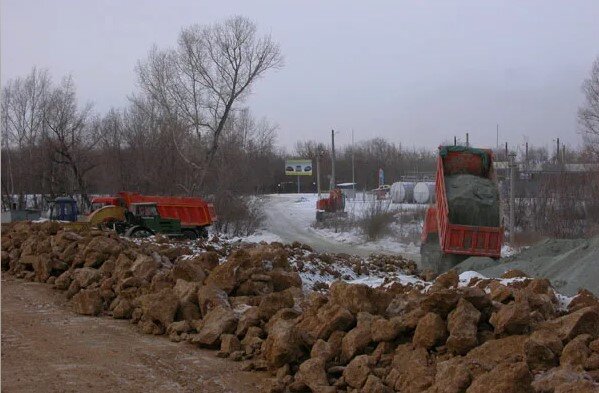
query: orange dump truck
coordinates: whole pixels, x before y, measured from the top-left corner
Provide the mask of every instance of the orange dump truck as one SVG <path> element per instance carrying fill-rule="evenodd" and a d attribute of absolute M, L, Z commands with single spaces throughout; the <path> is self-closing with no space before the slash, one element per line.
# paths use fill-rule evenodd
<path fill-rule="evenodd" d="M 440 146 L 437 161 L 436 184 L 436 202 L 428 208 L 421 238 L 421 263 L 422 267 L 431 269 L 439 273 L 449 270 L 458 263 L 471 256 L 486 256 L 496 259 L 500 257 L 504 230 L 497 219 L 497 225 L 490 226 L 482 224 L 474 225 L 465 225 L 451 222 L 446 185 L 447 177 L 459 174 L 467 174 L 489 180 L 495 190 L 497 188 L 496 179 L 493 168 L 493 154 L 492 150 L 461 146 Z M 496 214 L 499 218 L 499 207 Z"/>
<path fill-rule="evenodd" d="M 155 203 L 159 214 L 161 218 L 178 219 L 181 223 L 181 231 L 185 237 L 192 239 L 207 236 L 207 227 L 217 220 L 217 218 L 213 204 L 207 202 L 201 198 L 195 197 L 150 196 L 132 192 L 119 192 L 116 196 L 106 197 L 97 197 L 92 199 L 92 209 L 95 210 L 104 206 L 110 205 L 119 206 L 129 209 L 132 204 Z"/>

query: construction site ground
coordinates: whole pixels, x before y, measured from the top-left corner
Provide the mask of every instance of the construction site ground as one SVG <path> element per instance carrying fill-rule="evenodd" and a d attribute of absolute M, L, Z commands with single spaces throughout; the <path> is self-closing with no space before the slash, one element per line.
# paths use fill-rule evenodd
<path fill-rule="evenodd" d="M 173 343 L 164 336 L 154 336 L 141 334 L 128 321 L 102 317 L 89 317 L 78 315 L 69 309 L 64 293 L 58 292 L 48 285 L 19 280 L 3 273 L 2 283 L 2 392 L 103 392 L 114 391 L 115 387 L 124 392 L 190 392 L 194 391 L 211 392 L 257 392 L 261 390 L 262 373 L 241 371 L 242 364 L 215 357 L 215 351 L 203 350 L 189 344 Z"/>
<path fill-rule="evenodd" d="M 507 322 L 518 316 L 509 310 L 521 305 L 528 318 L 523 332 L 527 334 L 538 324 L 530 315 L 529 296 L 534 297 L 546 312 L 547 323 L 563 317 L 590 318 L 589 339 L 597 339 L 598 313 L 589 310 L 576 314 L 580 309 L 598 304 L 595 296 L 585 293 L 573 298 L 554 293 L 548 282 L 524 278 L 519 270 L 503 274 L 506 266 L 527 270 L 525 265 L 551 265 L 556 269 L 525 271 L 529 275 L 553 278 L 560 289 L 567 289 L 566 284 L 581 286 L 581 276 L 588 280 L 595 270 L 598 245 L 597 238 L 586 241 L 545 241 L 529 248 L 509 262 L 493 266 L 500 270 L 501 280 L 491 280 L 477 274 L 490 266 L 473 264 L 459 277 L 454 271 L 434 282 L 417 272 L 416 264 L 398 255 L 373 255 L 365 258 L 353 255 L 318 253 L 302 243 L 261 245 L 214 237 L 206 241 L 184 242 L 157 238 L 131 241 L 103 231 L 72 232 L 56 223 L 20 224 L 3 228 L 3 270 L 2 278 L 2 392 L 48 391 L 71 392 L 141 391 L 190 392 L 259 392 L 272 383 L 270 373 L 241 370 L 250 365 L 260 371 L 272 364 L 271 370 L 280 368 L 277 354 L 292 344 L 304 352 L 305 344 L 289 340 L 286 313 L 260 318 L 265 327 L 254 326 L 265 338 L 242 333 L 243 338 L 258 339 L 260 351 L 245 349 L 245 363 L 219 358 L 216 351 L 203 349 L 191 343 L 219 328 L 217 338 L 222 340 L 233 331 L 214 318 L 244 310 L 241 317 L 235 317 L 235 330 L 240 318 L 256 310 L 264 315 L 270 306 L 289 309 L 295 315 L 296 306 L 301 304 L 306 323 L 294 322 L 292 338 L 301 337 L 331 319 L 326 307 L 349 307 L 356 302 L 361 308 L 352 315 L 354 324 L 340 330 L 349 344 L 363 328 L 357 314 L 363 309 L 371 310 L 373 318 L 396 331 L 391 322 L 396 317 L 407 318 L 416 309 L 417 326 L 409 325 L 407 339 L 420 342 L 419 334 L 410 331 L 427 324 L 432 314 L 428 303 L 444 302 L 448 294 L 462 297 L 466 287 L 483 297 L 484 323 L 474 322 L 473 345 L 480 347 L 506 329 L 492 315 L 506 314 Z M 187 292 L 178 292 L 201 281 L 228 285 L 230 276 L 235 280 L 225 298 L 242 304 L 242 308 L 217 307 L 206 312 L 200 324 L 173 335 L 168 332 Z M 134 289 L 141 313 L 133 325 L 133 313 L 121 320 L 104 300 L 100 288 L 114 288 L 113 298 L 129 288 L 123 285 L 136 279 L 141 283 Z M 415 371 L 394 365 L 418 365 L 411 357 L 416 349 L 401 344 L 399 357 L 386 367 L 385 376 L 392 368 L 410 375 Z M 574 377 L 595 389 L 599 380 L 596 370 L 599 351 L 593 349 L 596 353 L 585 367 L 594 374 L 575 373 Z M 39 262 L 54 263 L 72 245 L 77 246 L 71 259 L 78 267 L 90 260 L 93 266 L 79 267 L 67 272 L 67 263 L 52 265 L 57 272 Z M 390 293 L 395 299 L 412 300 L 414 310 L 388 315 Z M 314 376 L 288 368 L 287 384 L 312 382 Z M 308 299 L 326 299 L 329 306 L 319 307 L 316 316 L 308 313 L 312 303 L 303 303 L 312 290 L 323 292 Z M 260 289 L 264 282 L 272 283 L 271 295 L 244 295 L 245 286 Z M 343 364 L 348 363 L 343 378 L 354 374 L 351 364 L 357 364 L 365 358 L 354 353 Z M 87 312 L 86 294 L 100 295 L 99 309 Z M 177 270 L 177 283 L 171 282 L 176 266 L 187 267 L 204 266 L 200 275 L 191 277 L 196 270 Z M 425 379 L 429 385 L 446 383 L 434 373 Z M 566 365 L 577 343 L 560 355 Z M 174 305 L 168 317 L 150 313 Z M 596 293 L 596 282 L 592 278 L 583 286 Z M 376 289 L 353 286 L 334 281 L 339 279 L 354 284 L 365 284 Z M 385 380 L 399 391 L 407 391 L 401 383 Z M 576 270 L 575 278 L 558 276 L 567 270 Z M 550 370 L 542 376 L 552 380 L 558 371 Z M 435 353 L 435 361 L 443 362 L 447 354 Z M 369 351 L 390 340 L 381 337 Z M 446 322 L 442 322 L 437 330 L 446 336 Z M 328 370 L 322 364 L 325 384 L 329 384 Z M 190 293 L 198 293 L 198 306 L 203 305 L 196 285 Z M 157 279 L 141 279 L 149 270 Z M 521 346 L 509 350 L 522 357 Z M 218 291 L 209 301 L 213 303 L 221 299 Z M 67 302 L 67 292 L 76 289 L 71 300 Z M 473 351 L 473 360 L 478 356 L 487 350 Z M 145 329 L 145 322 L 151 322 L 156 329 Z M 402 359 L 401 350 L 408 350 L 409 357 Z M 286 365 L 296 367 L 301 362 L 293 360 Z M 599 341 L 586 349 L 599 348 Z M 164 332 L 179 342 L 170 342 Z M 98 266 L 97 259 L 109 257 Z M 371 379 L 382 387 L 383 380 Z M 532 289 L 545 291 L 542 297 Z M 157 289 L 161 282 L 169 287 Z M 47 281 L 44 285 L 30 280 Z M 473 378 L 487 378 L 474 373 Z"/>

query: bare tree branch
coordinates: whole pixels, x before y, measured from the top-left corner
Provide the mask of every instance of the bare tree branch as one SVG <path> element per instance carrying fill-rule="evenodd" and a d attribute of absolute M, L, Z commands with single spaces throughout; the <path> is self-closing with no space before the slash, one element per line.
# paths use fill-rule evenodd
<path fill-rule="evenodd" d="M 205 147 L 196 151 L 184 147 L 185 141 L 175 140 L 175 149 L 190 167 L 200 171 L 197 187 L 202 187 L 219 147 L 220 138 L 237 103 L 243 101 L 247 96 L 253 83 L 269 70 L 281 67 L 283 62 L 279 47 L 269 36 L 258 37 L 256 25 L 244 17 L 234 17 L 221 23 L 208 26 L 195 25 L 181 30 L 175 50 L 159 50 L 155 47 L 151 49 L 146 59 L 138 64 L 137 69 L 139 86 L 146 97 L 157 102 L 168 117 L 184 125 L 187 136 L 195 139 L 196 145 Z"/>
<path fill-rule="evenodd" d="M 589 78 L 583 84 L 582 89 L 585 95 L 586 101 L 578 112 L 578 119 L 583 135 L 583 139 L 586 146 L 595 156 L 599 161 L 599 56 L 594 63 Z"/>

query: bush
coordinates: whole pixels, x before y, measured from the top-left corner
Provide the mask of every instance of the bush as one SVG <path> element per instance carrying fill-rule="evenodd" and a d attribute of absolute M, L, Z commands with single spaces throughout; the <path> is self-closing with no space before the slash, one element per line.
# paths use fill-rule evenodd
<path fill-rule="evenodd" d="M 359 218 L 358 223 L 363 233 L 367 236 L 369 240 L 375 240 L 386 234 L 391 232 L 390 226 L 395 220 L 395 211 L 390 208 L 390 201 L 371 201 L 361 213 Z"/>
<path fill-rule="evenodd" d="M 245 236 L 250 235 L 255 232 L 265 219 L 262 199 L 255 196 L 243 196 L 237 195 L 231 192 L 225 191 L 216 194 L 214 204 L 218 219 L 214 226 L 215 231 L 229 234 L 235 236 Z"/>
<path fill-rule="evenodd" d="M 596 233 L 599 222 L 599 184 L 595 173 L 574 173 L 564 172 L 562 173 L 547 174 L 540 180 L 538 188 L 532 196 L 517 198 L 515 209 L 516 226 L 518 231 L 526 234 L 531 233 L 558 238 L 575 238 L 591 236 Z M 509 199 L 502 204 L 505 224 L 509 224 Z"/>

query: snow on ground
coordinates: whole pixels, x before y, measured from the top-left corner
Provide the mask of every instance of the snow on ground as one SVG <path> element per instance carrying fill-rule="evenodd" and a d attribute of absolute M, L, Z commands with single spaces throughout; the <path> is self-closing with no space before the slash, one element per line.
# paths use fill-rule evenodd
<path fill-rule="evenodd" d="M 459 287 L 467 287 L 472 278 L 485 279 L 487 278 L 483 275 L 477 272 L 473 271 L 465 271 L 459 275 Z"/>
<path fill-rule="evenodd" d="M 275 242 L 282 242 L 281 237 L 264 229 L 260 229 L 251 235 L 247 236 L 237 236 L 226 238 L 231 242 L 240 242 L 257 243 L 264 242 L 268 243 Z"/>
<path fill-rule="evenodd" d="M 510 257 L 519 253 L 522 249 L 510 246 L 511 245 L 505 244 L 502 247 L 501 252 L 501 256 L 502 258 L 506 258 Z"/>
<path fill-rule="evenodd" d="M 418 259 L 419 249 L 417 242 L 421 229 L 421 222 L 401 224 L 393 224 L 391 228 L 392 234 L 375 241 L 368 241 L 358 228 L 341 224 L 336 228 L 315 228 L 316 201 L 319 197 L 315 194 L 273 194 L 265 197 L 265 211 L 267 219 L 262 230 L 280 237 L 281 241 L 288 242 L 298 241 L 310 245 L 316 250 L 320 251 L 350 253 L 365 256 L 374 252 L 406 255 L 413 259 Z M 346 210 L 350 219 L 360 217 L 373 201 L 371 197 L 367 194 L 358 193 L 356 199 L 346 201 Z M 403 211 L 413 211 L 424 208 L 424 205 L 404 204 L 390 204 L 390 209 L 399 209 Z"/>
<path fill-rule="evenodd" d="M 555 294 L 558 302 L 558 310 L 561 311 L 567 311 L 568 307 L 575 296 L 570 297 L 556 292 Z"/>

